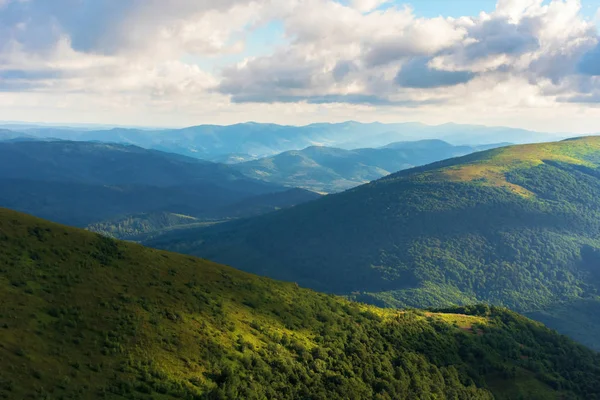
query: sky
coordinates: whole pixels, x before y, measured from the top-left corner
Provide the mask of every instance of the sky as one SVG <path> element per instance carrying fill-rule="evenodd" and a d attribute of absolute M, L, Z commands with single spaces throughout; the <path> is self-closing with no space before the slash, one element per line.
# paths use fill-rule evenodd
<path fill-rule="evenodd" d="M 176 127 L 203 124 L 228 124 L 251 121 L 298 125 L 320 122 L 360 121 L 444 123 L 449 122 L 520 127 L 540 131 L 583 133 L 600 132 L 600 0 L 313 0 L 0 0 L 0 121 L 15 121 Z"/>

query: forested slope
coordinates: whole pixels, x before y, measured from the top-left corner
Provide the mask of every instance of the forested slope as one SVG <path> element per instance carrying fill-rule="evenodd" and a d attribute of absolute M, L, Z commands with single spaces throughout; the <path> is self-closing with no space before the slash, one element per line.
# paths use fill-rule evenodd
<path fill-rule="evenodd" d="M 597 304 L 600 281 L 600 137 L 589 137 L 554 143 L 514 146 L 491 150 L 404 171 L 352 190 L 271 215 L 161 238 L 150 244 L 202 256 L 259 274 L 292 281 L 319 290 L 349 295 L 362 300 L 384 305 L 425 307 L 487 302 L 550 317 L 543 320 L 589 345 L 600 348 L 600 324 L 591 322 L 593 329 L 579 329 L 591 304 Z"/>
<path fill-rule="evenodd" d="M 0 397 L 10 399 L 39 398 L 88 399 L 235 399 L 386 399 L 409 398 L 467 399 L 600 399 L 600 356 L 523 317 L 503 309 L 482 306 L 433 312 L 383 310 L 303 289 L 294 284 L 272 281 L 199 259 L 150 249 L 51 223 L 0 208 Z"/>

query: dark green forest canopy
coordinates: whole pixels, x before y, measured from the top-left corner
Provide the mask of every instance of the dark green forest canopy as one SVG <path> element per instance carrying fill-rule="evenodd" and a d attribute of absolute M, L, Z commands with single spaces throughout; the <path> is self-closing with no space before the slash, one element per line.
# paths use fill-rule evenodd
<path fill-rule="evenodd" d="M 396 399 L 400 398 L 475 399 L 600 399 L 600 355 L 506 309 L 485 306 L 429 311 L 379 309 L 256 276 L 196 258 L 150 249 L 51 223 L 0 208 L 0 398 L 125 399 L 299 399 Z"/>
<path fill-rule="evenodd" d="M 589 321 L 585 316 L 597 308 L 600 281 L 600 137 L 588 137 L 562 142 L 504 147 L 407 170 L 346 192 L 270 215 L 215 227 L 165 236 L 148 244 L 201 256 L 258 274 L 295 282 L 319 290 L 347 295 L 376 304 L 394 306 L 435 307 L 483 302 L 504 306 L 539 317 L 561 331 L 589 345 L 600 349 L 600 322 Z"/>

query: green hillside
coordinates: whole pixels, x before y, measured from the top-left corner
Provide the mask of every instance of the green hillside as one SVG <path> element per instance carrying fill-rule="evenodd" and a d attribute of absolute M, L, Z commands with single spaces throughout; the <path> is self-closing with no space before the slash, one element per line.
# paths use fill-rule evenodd
<path fill-rule="evenodd" d="M 600 137 L 589 137 L 554 143 L 514 146 L 486 151 L 401 172 L 349 191 L 271 215 L 231 224 L 166 236 L 150 244 L 202 256 L 259 274 L 292 281 L 319 290 L 348 295 L 361 300 L 383 305 L 424 307 L 485 302 L 504 306 L 539 317 L 555 328 L 589 345 L 600 349 L 600 323 L 584 317 L 597 308 L 600 277 Z"/>
<path fill-rule="evenodd" d="M 600 399 L 600 356 L 527 319 L 504 309 L 481 306 L 435 312 L 383 310 L 303 289 L 294 284 L 277 282 L 191 257 L 154 250 L 51 223 L 0 208 L 0 398 L 15 399 L 236 399 L 386 399 L 411 398 L 462 399 Z"/>

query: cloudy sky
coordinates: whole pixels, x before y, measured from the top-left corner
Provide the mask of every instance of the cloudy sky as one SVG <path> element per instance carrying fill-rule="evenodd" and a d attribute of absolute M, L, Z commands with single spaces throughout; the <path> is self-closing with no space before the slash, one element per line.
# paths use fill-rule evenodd
<path fill-rule="evenodd" d="M 393 122 L 418 121 L 433 124 L 448 122 L 514 126 L 547 131 L 600 132 L 600 47 L 598 38 L 600 0 L 412 0 L 135 0 L 0 0 L 0 120 L 94 123 L 159 126 L 182 126 L 206 123 L 229 124 L 249 120 L 290 124 L 351 120 Z"/>

